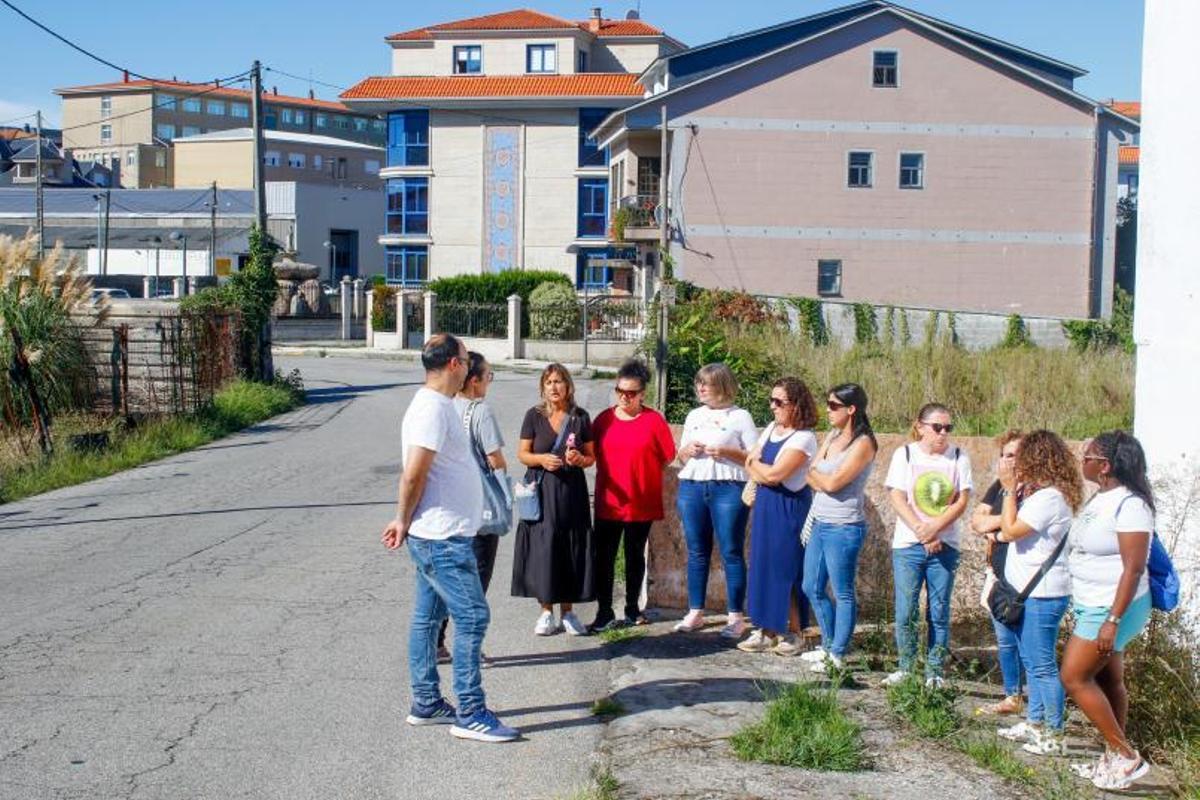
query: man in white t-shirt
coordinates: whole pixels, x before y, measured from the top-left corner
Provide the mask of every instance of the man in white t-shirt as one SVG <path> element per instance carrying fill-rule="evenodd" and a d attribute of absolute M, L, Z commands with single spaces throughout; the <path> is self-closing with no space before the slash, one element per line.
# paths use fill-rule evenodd
<path fill-rule="evenodd" d="M 421 355 L 427 378 L 405 412 L 400 434 L 405 466 L 400 480 L 397 514 L 385 529 L 381 540 L 390 551 L 407 544 L 414 565 L 416 594 L 409 637 L 409 667 L 413 699 L 407 722 L 415 726 L 452 724 L 452 735 L 487 742 L 504 742 L 519 738 L 516 730 L 502 724 L 486 706 L 480 671 L 480 649 L 490 618 L 477 567 L 472 541 L 480 526 L 483 501 L 479 471 L 460 417 L 452 400 L 463 385 L 469 366 L 467 350 L 456 337 L 440 333 L 426 342 Z M 441 696 L 436 653 L 438 631 L 447 614 L 454 622 L 453 687 L 459 703 L 458 711 Z"/>

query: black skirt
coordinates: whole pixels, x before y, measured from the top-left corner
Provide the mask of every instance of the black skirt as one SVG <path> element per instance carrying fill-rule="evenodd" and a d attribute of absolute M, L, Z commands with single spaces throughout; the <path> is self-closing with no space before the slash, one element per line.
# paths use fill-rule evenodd
<path fill-rule="evenodd" d="M 592 538 L 593 534 L 586 479 L 582 469 L 565 466 L 556 472 L 531 470 L 527 480 L 533 479 L 538 472 L 542 472 L 541 491 L 542 518 L 535 522 L 521 521 L 515 535 L 512 596 L 536 598 L 541 604 L 587 602 L 595 600 Z"/>

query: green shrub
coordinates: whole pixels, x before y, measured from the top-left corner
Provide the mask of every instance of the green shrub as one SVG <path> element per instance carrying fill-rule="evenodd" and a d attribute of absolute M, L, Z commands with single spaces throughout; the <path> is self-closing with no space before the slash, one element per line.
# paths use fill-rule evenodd
<path fill-rule="evenodd" d="M 1133 296 L 1118 286 L 1114 291 L 1112 317 L 1107 320 L 1069 320 L 1061 323 L 1064 333 L 1075 349 L 1081 351 L 1093 349 L 1119 348 L 1128 353 L 1133 353 L 1135 349 L 1133 337 L 1133 315 L 1134 309 Z"/>
<path fill-rule="evenodd" d="M 887 688 L 887 701 L 893 712 L 913 726 L 922 736 L 941 739 L 955 733 L 962 726 L 962 719 L 955 706 L 955 691 L 949 688 L 928 688 L 917 674 L 909 674 L 904 680 Z"/>
<path fill-rule="evenodd" d="M 1034 345 L 1025 322 L 1019 314 L 1012 314 L 1007 317 L 1005 335 L 999 346 L 1005 349 L 1013 349 L 1033 347 Z"/>
<path fill-rule="evenodd" d="M 878 343 L 878 324 L 876 310 L 870 303 L 855 303 L 851 307 L 855 325 L 855 342 L 860 345 L 872 345 Z"/>
<path fill-rule="evenodd" d="M 568 284 L 556 281 L 543 283 L 534 289 L 529 298 L 530 330 L 530 338 L 542 340 L 572 340 L 581 338 L 582 314 L 578 297 L 574 289 Z"/>
<path fill-rule="evenodd" d="M 815 346 L 823 346 L 830 343 L 829 331 L 823 315 L 823 304 L 817 298 L 797 297 L 790 301 L 797 311 L 799 326 L 802 334 Z"/>
<path fill-rule="evenodd" d="M 506 303 L 509 296 L 516 294 L 527 302 L 536 288 L 544 283 L 554 283 L 572 287 L 572 281 L 563 273 L 551 271 L 523 270 L 509 270 L 501 272 L 470 275 L 461 275 L 433 280 L 426 288 L 437 293 L 439 302 L 466 302 L 496 304 Z"/>
<path fill-rule="evenodd" d="M 864 769 L 867 762 L 860 726 L 845 715 L 838 703 L 836 691 L 832 689 L 819 689 L 808 683 L 796 683 L 769 698 L 764 719 L 737 732 L 731 739 L 733 750 L 739 759 L 823 771 L 850 772 Z"/>
<path fill-rule="evenodd" d="M 396 327 L 396 316 L 397 312 L 396 301 L 397 288 L 380 283 L 373 286 L 372 297 L 372 326 L 374 331 L 394 331 Z"/>

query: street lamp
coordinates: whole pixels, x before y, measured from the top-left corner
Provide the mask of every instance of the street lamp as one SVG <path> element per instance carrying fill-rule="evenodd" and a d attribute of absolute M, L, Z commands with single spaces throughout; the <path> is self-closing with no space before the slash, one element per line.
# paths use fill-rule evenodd
<path fill-rule="evenodd" d="M 186 294 L 187 278 L 187 242 L 188 238 L 187 234 L 179 231 L 175 231 L 170 234 L 169 238 L 175 242 L 182 242 L 182 275 L 185 287 L 184 291 Z"/>
<path fill-rule="evenodd" d="M 331 250 L 332 259 L 331 260 L 330 273 L 331 271 L 330 282 L 330 286 L 336 286 L 337 282 L 337 246 L 329 240 L 323 242 L 323 246 Z"/>

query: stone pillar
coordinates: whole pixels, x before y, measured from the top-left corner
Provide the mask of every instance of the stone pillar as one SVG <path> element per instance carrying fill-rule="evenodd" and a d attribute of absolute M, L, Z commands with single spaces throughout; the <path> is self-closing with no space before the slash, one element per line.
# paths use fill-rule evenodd
<path fill-rule="evenodd" d="M 1144 447 L 1155 484 L 1158 532 L 1169 542 L 1177 537 L 1176 562 L 1184 588 L 1183 607 L 1195 609 L 1194 601 L 1200 597 L 1200 473 L 1200 425 L 1188 421 L 1188 413 L 1200 405 L 1200 375 L 1194 367 L 1200 347 L 1200 314 L 1196 314 L 1200 290 L 1200 270 L 1196 269 L 1195 254 L 1200 251 L 1200 198 L 1195 188 L 1200 182 L 1200 152 L 1194 141 L 1194 32 L 1200 24 L 1200 3 L 1148 0 L 1145 5 L 1142 72 L 1142 118 L 1134 337 L 1137 346 L 1135 396 L 1135 432 Z M 1200 612 L 1192 611 L 1196 627 L 1200 630 Z"/>
<path fill-rule="evenodd" d="M 353 307 L 354 305 L 353 314 L 355 319 L 361 319 L 364 313 L 364 300 L 365 296 L 364 291 L 365 282 L 361 279 L 354 279 L 353 284 Z"/>
<path fill-rule="evenodd" d="M 173 298 L 178 300 L 184 296 L 186 289 L 186 285 L 185 280 L 181 277 L 175 277 L 172 282 Z"/>
<path fill-rule="evenodd" d="M 522 313 L 522 300 L 519 295 L 513 294 L 507 298 L 508 304 L 507 331 L 509 358 L 519 359 L 524 357 L 523 340 L 521 325 Z"/>
<path fill-rule="evenodd" d="M 348 276 L 342 278 L 340 286 L 340 314 L 341 318 L 340 333 L 340 338 L 344 340 L 349 340 L 352 335 L 352 285 Z"/>
<path fill-rule="evenodd" d="M 191 276 L 186 280 L 188 281 L 187 292 L 189 295 L 193 295 L 197 293 L 198 289 L 197 277 Z"/>
<path fill-rule="evenodd" d="M 397 293 L 395 298 L 396 304 L 396 331 L 398 339 L 398 349 L 402 350 L 407 348 L 408 331 L 408 312 L 410 301 L 408 294 L 401 288 Z"/>
<path fill-rule="evenodd" d="M 365 335 L 366 347 L 370 348 L 374 346 L 373 306 L 374 294 L 374 289 L 368 289 L 365 293 L 364 307 L 365 309 Z"/>
<path fill-rule="evenodd" d="M 151 276 L 143 276 L 143 298 L 152 298 L 151 289 L 152 281 Z"/>
<path fill-rule="evenodd" d="M 424 302 L 424 342 L 428 342 L 437 331 L 436 322 L 436 292 L 430 291 L 426 291 L 423 296 Z"/>

